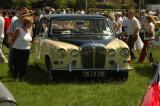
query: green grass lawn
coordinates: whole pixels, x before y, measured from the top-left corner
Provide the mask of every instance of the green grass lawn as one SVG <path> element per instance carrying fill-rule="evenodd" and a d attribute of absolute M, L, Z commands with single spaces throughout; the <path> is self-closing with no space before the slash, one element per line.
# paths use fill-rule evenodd
<path fill-rule="evenodd" d="M 85 82 L 64 81 L 56 83 L 57 82 L 48 82 L 45 74 L 41 71 L 35 68 L 33 64 L 32 57 L 33 56 L 29 56 L 31 57 L 26 79 L 26 81 L 21 81 L 23 82 L 12 80 L 10 77 L 7 72 L 8 68 L 6 64 L 0 64 L 0 78 L 1 80 L 7 88 L 11 91 L 15 98 L 19 106 L 139 106 L 140 102 L 147 87 L 154 74 L 154 72 L 150 70 L 150 66 L 146 64 L 146 62 L 143 64 L 138 64 L 135 62 L 131 63 L 134 68 L 133 70 L 129 71 L 129 76 L 128 80 L 124 82 L 111 80 L 99 82 Z"/>

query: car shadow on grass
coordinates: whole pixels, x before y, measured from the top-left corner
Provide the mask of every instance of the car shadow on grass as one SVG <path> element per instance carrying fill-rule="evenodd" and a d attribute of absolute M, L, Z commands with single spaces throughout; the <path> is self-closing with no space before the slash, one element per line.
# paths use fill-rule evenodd
<path fill-rule="evenodd" d="M 24 79 L 25 82 L 28 82 L 34 84 L 38 84 L 36 85 L 41 84 L 48 83 L 48 80 L 46 76 L 47 76 L 46 73 L 41 70 L 35 66 L 33 65 L 28 65 L 27 67 L 27 71 L 26 75 Z"/>
<path fill-rule="evenodd" d="M 62 72 L 58 73 L 55 73 L 51 76 L 53 76 L 53 80 L 52 81 L 48 79 L 47 74 L 40 69 L 36 67 L 33 65 L 29 65 L 27 69 L 28 70 L 24 81 L 29 83 L 32 84 L 37 84 L 35 85 L 40 84 L 38 85 L 43 84 L 51 84 L 66 83 L 77 84 L 96 83 L 123 83 L 129 78 L 127 77 L 125 78 L 121 76 L 117 75 L 117 73 L 115 72 L 109 72 L 106 77 L 102 78 L 85 78 L 80 75 L 82 74 Z"/>
<path fill-rule="evenodd" d="M 135 68 L 136 73 L 140 74 L 141 76 L 145 76 L 151 79 L 152 79 L 155 74 L 155 73 L 157 69 L 156 67 L 150 67 L 152 66 L 147 63 L 142 63 L 144 64 L 140 64 L 134 65 L 134 70 Z"/>

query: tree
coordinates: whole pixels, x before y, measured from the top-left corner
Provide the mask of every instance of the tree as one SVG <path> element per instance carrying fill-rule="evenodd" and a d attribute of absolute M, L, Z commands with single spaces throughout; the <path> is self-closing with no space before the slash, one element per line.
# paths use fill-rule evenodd
<path fill-rule="evenodd" d="M 76 0 L 75 7 L 76 5 L 76 9 L 80 9 L 85 8 L 85 4 L 84 0 Z"/>
<path fill-rule="evenodd" d="M 88 8 L 92 8 L 96 7 L 96 0 L 76 0 L 76 1 L 75 5 L 76 3 L 76 8 L 81 9 L 86 9 L 86 6 Z"/>
<path fill-rule="evenodd" d="M 57 8 L 65 8 L 67 5 L 67 1 L 65 0 L 53 0 L 54 3 Z"/>
<path fill-rule="evenodd" d="M 30 7 L 30 1 L 28 0 L 20 0 L 20 7 Z"/>
<path fill-rule="evenodd" d="M 148 0 L 147 1 L 147 3 L 151 4 L 155 4 L 158 3 L 156 2 L 160 0 Z"/>
<path fill-rule="evenodd" d="M 96 6 L 96 0 L 87 0 L 88 2 L 88 7 L 91 8 L 95 8 Z"/>
<path fill-rule="evenodd" d="M 16 8 L 21 7 L 30 7 L 30 1 L 28 0 L 12 0 L 13 5 L 12 6 Z"/>
<path fill-rule="evenodd" d="M 67 0 L 67 6 L 70 8 L 76 8 L 76 4 L 77 0 Z"/>
<path fill-rule="evenodd" d="M 1 7 L 6 9 L 11 8 L 12 1 L 10 0 L 2 0 L 0 4 L 0 8 Z"/>

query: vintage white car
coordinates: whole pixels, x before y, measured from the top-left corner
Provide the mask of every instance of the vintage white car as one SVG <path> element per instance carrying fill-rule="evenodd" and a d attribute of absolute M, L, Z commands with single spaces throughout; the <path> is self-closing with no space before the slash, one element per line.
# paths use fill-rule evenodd
<path fill-rule="evenodd" d="M 108 71 L 113 71 L 119 73 L 123 73 L 128 79 L 128 70 L 132 69 L 130 66 L 130 51 L 128 45 L 123 41 L 118 39 L 114 33 L 109 20 L 105 17 L 100 15 L 73 15 L 69 14 L 64 15 L 60 14 L 53 14 L 42 18 L 41 23 L 39 30 L 39 34 L 35 36 L 33 45 L 34 61 L 37 66 L 44 70 L 48 73 L 50 78 L 54 72 L 62 71 L 69 72 L 79 72 L 84 77 L 105 77 Z"/>

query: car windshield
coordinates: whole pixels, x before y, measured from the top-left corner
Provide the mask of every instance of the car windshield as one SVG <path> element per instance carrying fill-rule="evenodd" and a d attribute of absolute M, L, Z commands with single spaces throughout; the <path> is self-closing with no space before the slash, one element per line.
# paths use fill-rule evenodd
<path fill-rule="evenodd" d="M 57 37 L 60 36 L 60 37 L 64 36 L 62 37 L 67 37 L 71 35 L 74 36 L 84 36 L 82 37 L 90 35 L 100 36 L 104 35 L 103 36 L 113 35 L 111 28 L 109 24 L 105 18 L 103 19 L 52 19 L 51 26 L 50 34 Z"/>

